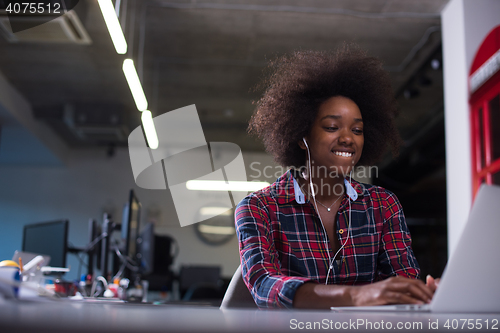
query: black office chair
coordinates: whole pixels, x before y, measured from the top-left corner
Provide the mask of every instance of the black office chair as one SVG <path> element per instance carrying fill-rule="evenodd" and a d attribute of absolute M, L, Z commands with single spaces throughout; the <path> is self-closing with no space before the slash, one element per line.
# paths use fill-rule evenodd
<path fill-rule="evenodd" d="M 243 308 L 258 308 L 250 292 L 243 281 L 242 276 L 241 264 L 235 272 L 230 282 L 223 299 L 221 304 L 220 309 Z"/>
<path fill-rule="evenodd" d="M 219 305 L 224 295 L 220 288 L 218 286 L 211 283 L 198 283 L 191 286 L 185 293 L 182 299 L 184 301 L 205 301 L 218 300 Z"/>
<path fill-rule="evenodd" d="M 223 291 L 220 291 L 220 276 L 221 266 L 208 266 L 188 265 L 184 265 L 180 267 L 179 280 L 179 288 L 181 299 L 186 301 L 199 300 L 205 298 L 218 298 L 220 303 L 223 296 Z M 216 295 L 218 291 L 219 296 Z"/>

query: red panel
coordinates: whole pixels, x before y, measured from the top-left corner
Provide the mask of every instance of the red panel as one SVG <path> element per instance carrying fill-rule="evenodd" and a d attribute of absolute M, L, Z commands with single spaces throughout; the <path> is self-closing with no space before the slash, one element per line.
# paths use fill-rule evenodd
<path fill-rule="evenodd" d="M 475 159 L 475 168 L 472 169 L 477 173 L 481 171 L 482 165 L 482 154 L 481 139 L 480 122 L 482 121 L 482 117 L 480 117 L 480 109 L 475 109 L 473 112 L 473 139 L 475 143 L 473 146 L 473 155 Z"/>
<path fill-rule="evenodd" d="M 483 179 L 490 185 L 492 182 L 492 175 L 500 170 L 500 159 L 491 161 L 491 127 L 489 121 L 488 102 L 500 93 L 500 71 L 482 87 L 474 94 L 474 98 L 470 100 L 471 120 L 471 125 L 472 165 L 472 179 L 473 197 L 474 199 Z M 482 153 L 485 152 L 486 161 L 486 165 L 482 167 Z M 479 117 L 479 108 L 483 108 L 483 116 Z M 483 122 L 483 133 L 480 132 L 480 122 Z M 484 139 L 484 146 L 481 146 L 481 135 Z"/>
<path fill-rule="evenodd" d="M 496 91 L 497 95 L 498 93 L 498 88 L 500 85 L 500 71 L 495 74 L 489 79 L 473 93 L 469 100 L 470 105 L 476 105 L 479 101 L 479 103 L 483 103 L 482 102 L 486 95 L 491 95 L 492 91 Z"/>
<path fill-rule="evenodd" d="M 474 200 L 476 194 L 479 187 L 479 181 L 478 174 L 481 169 L 481 153 L 479 123 L 479 109 L 475 108 L 471 108 L 470 118 L 471 130 L 471 138 L 472 142 L 471 146 L 472 150 L 472 162 L 472 176 L 473 198 Z"/>
<path fill-rule="evenodd" d="M 469 100 L 470 108 L 472 160 L 472 179 L 473 195 L 474 199 L 482 181 L 492 184 L 492 174 L 500 171 L 500 159 L 492 161 L 491 152 L 491 131 L 488 102 L 500 93 L 500 70 L 490 78 L 471 95 Z M 469 77 L 478 69 L 496 52 L 500 49 L 500 25 L 492 30 L 483 41 L 476 54 L 469 73 Z M 482 154 L 485 153 L 485 166 L 482 165 Z M 479 109 L 482 109 L 482 117 L 479 116 Z M 483 140 L 484 147 L 481 144 L 481 136 Z M 482 124 L 483 134 L 480 130 Z"/>
<path fill-rule="evenodd" d="M 469 77 L 471 75 L 493 55 L 496 51 L 500 49 L 500 25 L 492 30 L 483 41 L 476 54 L 469 73 Z"/>
<path fill-rule="evenodd" d="M 491 134 L 490 120 L 489 99 L 483 99 L 483 110 L 482 114 L 483 118 L 483 132 L 484 130 L 483 137 L 484 146 L 485 162 L 485 166 L 489 166 L 491 163 Z M 486 182 L 491 185 L 491 175 L 487 173 Z"/>
<path fill-rule="evenodd" d="M 500 159 L 496 159 L 492 164 L 487 167 L 483 169 L 476 175 L 478 178 L 482 178 L 488 175 L 489 174 L 493 174 L 500 171 Z"/>

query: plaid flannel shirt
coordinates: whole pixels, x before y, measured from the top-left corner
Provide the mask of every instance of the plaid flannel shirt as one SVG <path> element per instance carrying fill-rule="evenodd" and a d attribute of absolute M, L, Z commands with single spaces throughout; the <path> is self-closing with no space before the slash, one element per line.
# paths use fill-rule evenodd
<path fill-rule="evenodd" d="M 235 212 L 236 226 L 239 243 L 243 279 L 258 306 L 266 308 L 292 308 L 294 296 L 297 288 L 309 280 L 325 284 L 329 263 L 328 251 L 333 258 L 331 246 L 312 203 L 306 200 L 290 170 L 270 186 L 247 196 L 239 203 Z M 352 186 L 358 194 L 357 198 L 351 202 L 351 227 L 349 239 L 333 264 L 334 269 L 329 276 L 328 284 L 361 285 L 381 280 L 391 276 L 398 275 L 418 279 L 420 270 L 411 248 L 411 238 L 400 203 L 394 194 L 380 187 L 351 181 Z M 349 209 L 349 197 L 344 195 L 337 214 L 336 233 L 340 244 L 345 244 L 348 233 Z"/>

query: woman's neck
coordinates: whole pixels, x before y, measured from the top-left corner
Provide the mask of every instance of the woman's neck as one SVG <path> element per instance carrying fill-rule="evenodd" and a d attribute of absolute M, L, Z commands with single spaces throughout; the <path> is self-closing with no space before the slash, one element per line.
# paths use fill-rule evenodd
<path fill-rule="evenodd" d="M 342 175 L 338 175 L 335 177 L 330 177 L 327 175 L 316 175 L 313 173 L 311 174 L 306 170 L 301 173 L 298 181 L 301 188 L 304 193 L 306 193 L 310 201 L 312 199 L 311 184 L 311 175 L 312 177 L 312 185 L 314 189 L 316 199 L 327 202 L 335 200 L 344 194 L 345 190 L 344 182 L 344 178 Z"/>

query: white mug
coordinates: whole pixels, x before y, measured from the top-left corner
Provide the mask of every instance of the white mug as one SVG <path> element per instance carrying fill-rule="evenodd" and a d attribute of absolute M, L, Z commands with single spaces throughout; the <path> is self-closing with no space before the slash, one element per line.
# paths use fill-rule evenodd
<path fill-rule="evenodd" d="M 0 296 L 3 296 L 5 298 L 16 298 L 18 294 L 19 288 L 18 288 L 20 281 L 20 277 L 19 268 L 7 266 L 8 267 L 0 267 Z"/>

